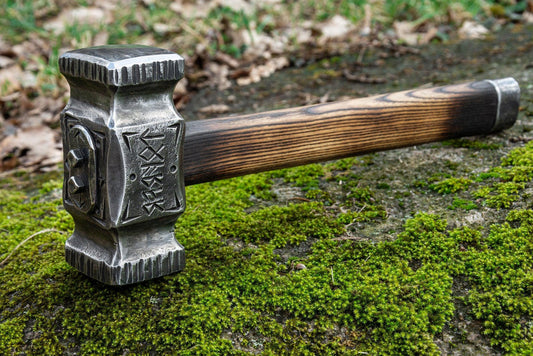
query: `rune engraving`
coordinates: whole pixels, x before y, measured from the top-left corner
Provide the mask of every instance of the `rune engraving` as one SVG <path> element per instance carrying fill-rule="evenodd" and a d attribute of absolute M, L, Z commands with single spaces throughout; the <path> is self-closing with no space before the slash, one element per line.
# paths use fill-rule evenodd
<path fill-rule="evenodd" d="M 142 205 L 147 214 L 150 215 L 156 210 L 165 211 L 164 205 L 163 184 L 165 161 L 164 163 L 165 151 L 164 140 L 165 136 L 161 134 L 150 133 L 148 128 L 140 135 L 141 151 L 138 155 L 141 162 L 141 175 L 140 180 L 146 189 L 142 193 L 143 201 Z"/>

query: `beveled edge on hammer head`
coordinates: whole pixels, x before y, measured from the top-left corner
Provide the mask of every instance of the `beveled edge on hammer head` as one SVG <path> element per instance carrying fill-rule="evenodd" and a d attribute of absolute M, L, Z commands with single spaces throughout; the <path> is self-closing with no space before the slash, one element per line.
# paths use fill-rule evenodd
<path fill-rule="evenodd" d="M 125 86 L 143 84 L 162 81 L 176 81 L 182 78 L 184 73 L 184 60 L 179 54 L 163 49 L 154 47 L 138 45 L 111 45 L 109 46 L 98 46 L 71 51 L 62 55 L 59 60 L 59 67 L 62 75 L 87 79 L 107 85 L 118 86 Z"/>

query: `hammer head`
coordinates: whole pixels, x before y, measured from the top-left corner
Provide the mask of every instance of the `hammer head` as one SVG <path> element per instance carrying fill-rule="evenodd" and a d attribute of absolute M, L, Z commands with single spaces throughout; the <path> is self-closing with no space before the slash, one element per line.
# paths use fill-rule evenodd
<path fill-rule="evenodd" d="M 70 101 L 61 114 L 65 168 L 63 197 L 65 209 L 74 217 L 75 229 L 66 244 L 66 261 L 85 274 L 106 284 L 119 285 L 134 283 L 176 272 L 183 269 L 185 261 L 183 248 L 174 238 L 174 224 L 185 208 L 185 197 L 182 164 L 184 121 L 175 109 L 172 99 L 173 89 L 183 74 L 184 62 L 179 55 L 163 49 L 141 46 L 107 46 L 82 49 L 66 53 L 58 60 L 61 73 L 67 78 L 71 89 Z"/>

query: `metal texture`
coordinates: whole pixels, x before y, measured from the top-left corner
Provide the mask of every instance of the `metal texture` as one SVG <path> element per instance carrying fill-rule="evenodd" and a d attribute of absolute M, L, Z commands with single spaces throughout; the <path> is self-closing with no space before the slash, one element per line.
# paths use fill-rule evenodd
<path fill-rule="evenodd" d="M 173 106 L 172 93 L 177 82 L 183 75 L 183 60 L 179 55 L 162 49 L 140 46 L 107 46 L 80 50 L 67 53 L 60 58 L 59 67 L 71 85 L 71 98 L 61 115 L 65 164 L 63 204 L 75 221 L 75 231 L 66 243 L 66 261 L 83 273 L 106 284 L 119 285 L 134 283 L 173 273 L 183 269 L 185 260 L 184 249 L 174 238 L 174 224 L 185 207 L 185 199 L 182 166 L 184 122 Z"/>
<path fill-rule="evenodd" d="M 513 78 L 502 78 L 504 79 L 492 80 L 485 80 L 495 87 L 498 97 L 498 103 L 497 114 L 493 128 L 493 131 L 499 131 L 508 128 L 514 124 L 518 113 L 520 96 L 520 88 L 518 82 Z"/>

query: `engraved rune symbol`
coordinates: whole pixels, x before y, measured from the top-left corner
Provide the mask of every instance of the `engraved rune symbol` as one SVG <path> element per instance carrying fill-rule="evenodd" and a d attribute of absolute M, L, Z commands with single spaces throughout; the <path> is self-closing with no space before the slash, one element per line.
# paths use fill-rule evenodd
<path fill-rule="evenodd" d="M 164 200 L 162 196 L 163 189 L 158 189 L 150 191 L 145 191 L 142 193 L 144 200 L 143 207 L 150 216 L 157 208 L 160 212 L 165 210 L 163 204 L 164 204 Z"/>
<path fill-rule="evenodd" d="M 163 190 L 164 164 L 164 151 L 165 147 L 163 142 L 165 137 L 163 134 L 150 134 L 150 130 L 146 129 L 141 135 L 139 140 L 141 145 L 138 155 L 141 160 L 141 175 L 140 179 L 142 183 L 147 189 L 142 192 L 142 205 L 145 211 L 150 215 L 156 210 L 165 211 Z"/>

